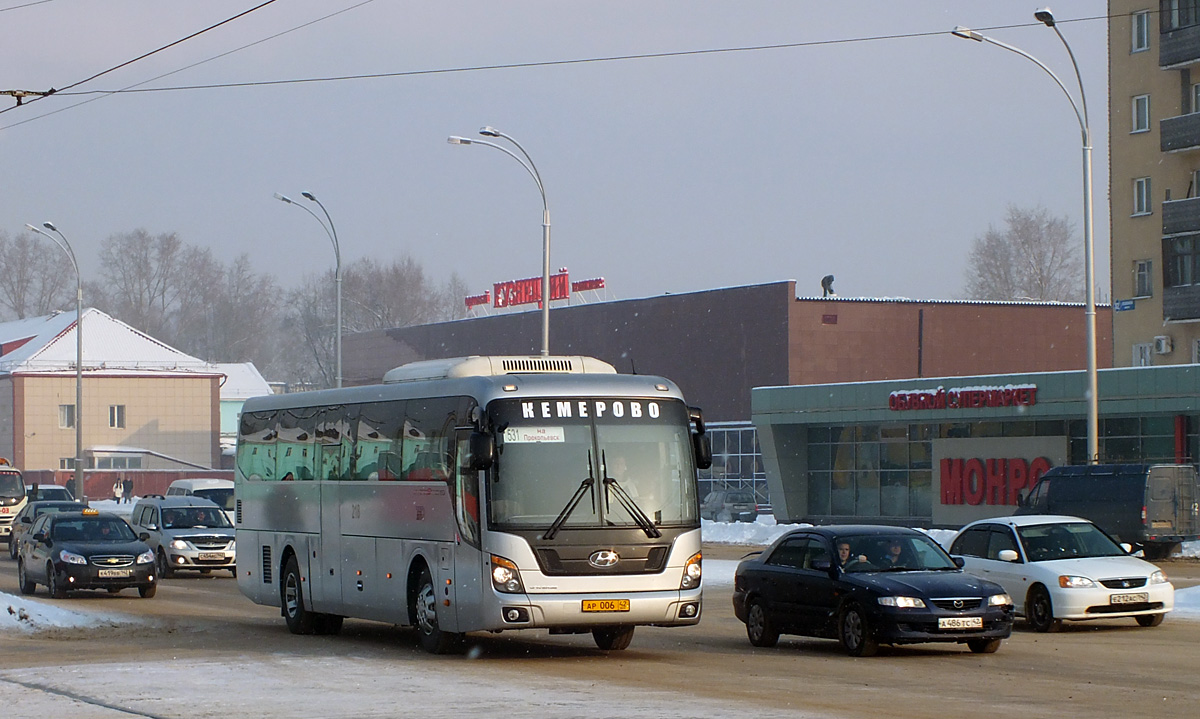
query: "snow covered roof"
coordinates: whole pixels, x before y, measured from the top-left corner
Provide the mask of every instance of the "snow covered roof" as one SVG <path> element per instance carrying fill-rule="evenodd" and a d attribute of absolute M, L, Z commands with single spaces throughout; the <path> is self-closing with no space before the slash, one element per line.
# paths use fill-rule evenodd
<path fill-rule="evenodd" d="M 211 367 L 227 376 L 220 388 L 220 397 L 221 401 L 230 400 L 243 400 L 252 397 L 272 394 L 272 388 L 251 361 L 242 363 L 215 363 Z"/>
<path fill-rule="evenodd" d="M 95 308 L 88 308 L 83 311 L 83 369 L 90 371 L 100 370 L 118 374 L 145 371 L 217 374 L 212 365 L 169 346 Z M 76 317 L 74 312 L 60 312 L 50 315 L 0 323 L 0 375 L 17 373 L 74 371 L 76 356 Z"/>

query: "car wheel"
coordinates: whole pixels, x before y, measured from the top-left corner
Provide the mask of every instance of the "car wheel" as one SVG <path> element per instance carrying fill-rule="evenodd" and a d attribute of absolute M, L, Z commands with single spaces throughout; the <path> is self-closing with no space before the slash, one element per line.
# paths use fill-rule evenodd
<path fill-rule="evenodd" d="M 66 587 L 62 586 L 51 563 L 47 563 L 46 571 L 48 591 L 52 597 L 58 599 L 65 598 L 67 595 Z"/>
<path fill-rule="evenodd" d="M 155 597 L 157 590 L 157 584 L 150 584 L 137 587 L 138 589 L 139 597 L 148 599 Z"/>
<path fill-rule="evenodd" d="M 434 654 L 444 654 L 456 650 L 462 640 L 462 634 L 440 630 L 436 609 L 437 600 L 435 588 L 429 570 L 423 567 L 419 572 L 414 591 L 410 595 L 410 618 L 417 631 L 420 643 L 425 650 Z"/>
<path fill-rule="evenodd" d="M 1002 640 L 998 638 L 993 639 L 976 639 L 968 640 L 967 644 L 972 653 L 985 654 L 995 653 L 1000 647 Z"/>
<path fill-rule="evenodd" d="M 760 647 L 772 647 L 776 645 L 779 637 L 779 633 L 772 622 L 768 617 L 761 601 L 755 599 L 750 602 L 747 612 L 746 628 L 748 639 L 753 646 Z"/>
<path fill-rule="evenodd" d="M 849 656 L 862 657 L 872 656 L 877 652 L 878 646 L 868 619 L 861 608 L 855 604 L 851 604 L 842 611 L 839 621 L 839 637 Z"/>
<path fill-rule="evenodd" d="M 1161 625 L 1166 614 L 1154 614 L 1152 615 L 1141 615 L 1134 617 L 1140 627 L 1155 627 Z"/>
<path fill-rule="evenodd" d="M 157 553 L 156 558 L 157 569 L 160 579 L 168 578 L 173 574 L 173 570 L 168 560 L 164 550 L 160 547 Z"/>
<path fill-rule="evenodd" d="M 599 628 L 592 630 L 593 638 L 597 646 L 603 650 L 625 650 L 631 643 L 635 629 L 632 625 L 612 628 Z"/>
<path fill-rule="evenodd" d="M 302 588 L 302 579 L 299 573 L 297 560 L 294 555 L 288 558 L 280 586 L 282 610 L 288 628 L 291 633 L 305 635 L 314 633 L 316 616 L 304 607 Z"/>
<path fill-rule="evenodd" d="M 36 583 L 30 579 L 27 575 L 25 564 L 23 560 L 18 559 L 18 580 L 20 592 L 25 595 L 31 595 L 35 593 L 36 587 Z"/>
<path fill-rule="evenodd" d="M 1060 631 L 1062 620 L 1054 618 L 1052 601 L 1049 592 L 1043 586 L 1037 586 L 1030 590 L 1026 603 L 1026 618 L 1030 625 L 1037 631 L 1043 633 Z"/>

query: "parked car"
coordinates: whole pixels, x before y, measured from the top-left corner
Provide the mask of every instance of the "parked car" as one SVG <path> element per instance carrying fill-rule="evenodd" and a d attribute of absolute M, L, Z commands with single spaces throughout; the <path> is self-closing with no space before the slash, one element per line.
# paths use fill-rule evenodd
<path fill-rule="evenodd" d="M 775 645 L 781 633 L 838 639 L 851 656 L 874 655 L 879 645 L 942 642 L 964 643 L 975 653 L 994 653 L 1011 633 L 1013 622 L 1013 601 L 999 584 L 966 573 L 936 542 L 918 530 L 891 527 L 855 525 L 800 528 L 783 535 L 759 554 L 742 560 L 736 570 L 733 597 L 735 616 L 746 624 L 749 643 L 763 648 Z"/>
<path fill-rule="evenodd" d="M 122 517 L 86 508 L 79 512 L 45 513 L 32 523 L 28 537 L 21 542 L 18 557 L 18 581 L 21 594 L 34 594 L 37 584 L 45 584 L 53 598 L 64 598 L 68 591 L 84 589 L 104 589 L 114 594 L 125 588 L 136 587 L 143 598 L 154 597 L 157 586 L 153 553 Z"/>
<path fill-rule="evenodd" d="M 51 484 L 37 484 L 35 485 L 25 485 L 27 499 L 31 502 L 41 500 L 75 501 L 75 497 L 66 486 Z"/>
<path fill-rule="evenodd" d="M 234 484 L 232 480 L 217 478 L 186 478 L 172 481 L 166 492 L 166 497 L 181 496 L 196 496 L 212 501 L 221 507 L 230 523 L 234 524 Z"/>
<path fill-rule="evenodd" d="M 236 577 L 235 530 L 219 506 L 209 500 L 193 496 L 147 496 L 139 500 L 132 511 L 131 522 L 136 530 L 146 535 L 146 541 L 155 554 L 159 576 L 168 579 L 175 570 L 195 570 L 206 574 L 215 569 L 227 569 Z"/>
<path fill-rule="evenodd" d="M 1077 517 L 1045 515 L 1022 515 L 980 520 L 966 525 L 954 539 L 949 552 L 964 561 L 966 570 L 998 583 L 1017 601 L 1017 611 L 1038 632 L 1058 631 L 1063 621 L 1132 617 L 1143 627 L 1158 626 L 1174 605 L 1174 588 L 1160 568 L 1128 554 L 1127 550 L 1089 521 Z"/>
<path fill-rule="evenodd" d="M 1055 467 L 1044 473 L 1026 497 L 1021 498 L 1017 514 L 1066 515 L 1084 518 L 1098 525 L 1120 542 L 1128 543 L 1141 550 L 1147 559 L 1163 559 L 1178 551 L 1182 542 L 1200 539 L 1200 480 L 1194 465 L 1105 464 Z"/>
<path fill-rule="evenodd" d="M 73 501 L 45 500 L 29 501 L 22 510 L 13 518 L 11 534 L 8 539 L 10 556 L 13 560 L 17 559 L 20 541 L 37 518 L 43 514 L 52 512 L 75 511 L 81 511 L 89 506 L 85 503 Z"/>
<path fill-rule="evenodd" d="M 715 490 L 707 494 L 701 504 L 701 518 L 724 522 L 738 521 L 753 522 L 758 518 L 758 505 L 753 492 L 749 490 Z"/>

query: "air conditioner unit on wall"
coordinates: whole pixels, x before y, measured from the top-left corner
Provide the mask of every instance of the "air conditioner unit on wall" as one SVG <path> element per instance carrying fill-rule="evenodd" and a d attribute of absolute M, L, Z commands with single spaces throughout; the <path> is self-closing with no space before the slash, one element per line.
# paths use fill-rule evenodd
<path fill-rule="evenodd" d="M 1156 354 L 1168 354 L 1173 350 L 1172 339 L 1170 336 L 1156 336 L 1154 339 L 1154 350 Z"/>

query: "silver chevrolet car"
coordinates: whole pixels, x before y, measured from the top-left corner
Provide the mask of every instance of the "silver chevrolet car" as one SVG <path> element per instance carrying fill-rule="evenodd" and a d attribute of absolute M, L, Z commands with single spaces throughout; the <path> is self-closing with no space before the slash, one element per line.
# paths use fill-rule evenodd
<path fill-rule="evenodd" d="M 192 496 L 177 496 L 165 497 L 152 495 L 143 498 L 135 505 L 130 521 L 137 533 L 146 535 L 145 542 L 154 550 L 160 579 L 170 577 L 173 571 L 190 570 L 208 573 L 215 569 L 225 569 L 236 575 L 235 530 L 219 506 L 209 500 Z"/>

